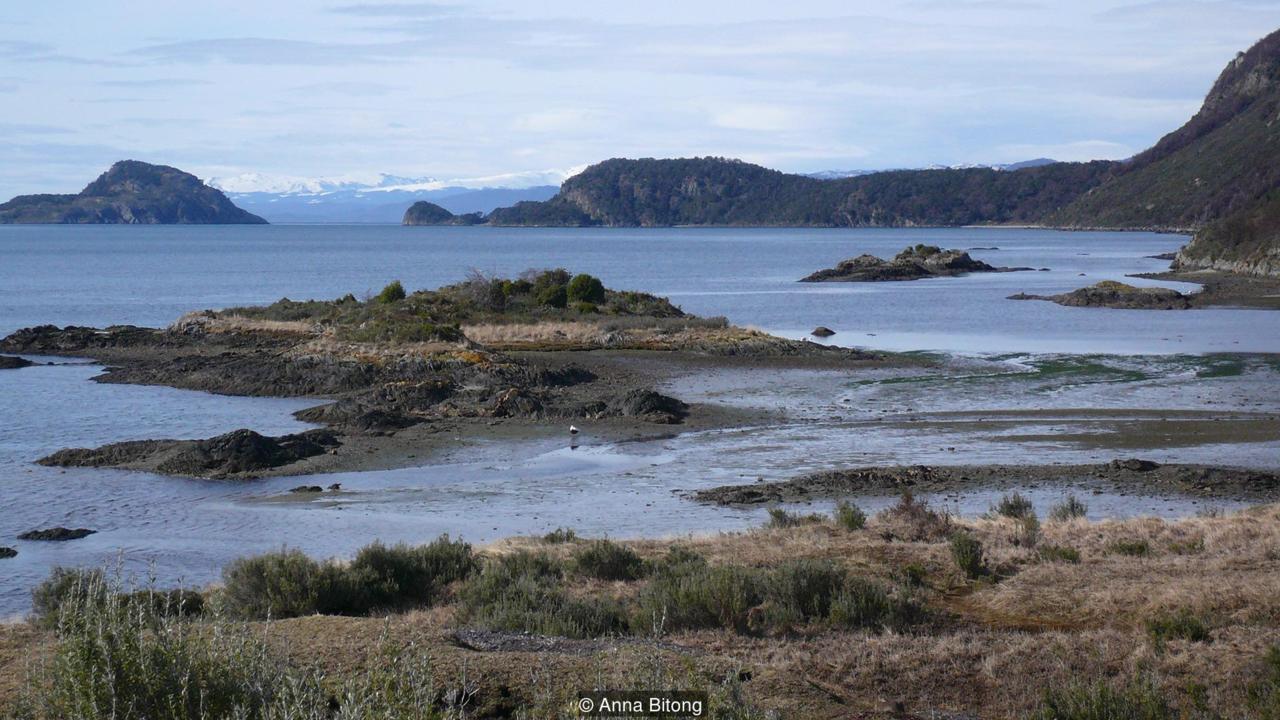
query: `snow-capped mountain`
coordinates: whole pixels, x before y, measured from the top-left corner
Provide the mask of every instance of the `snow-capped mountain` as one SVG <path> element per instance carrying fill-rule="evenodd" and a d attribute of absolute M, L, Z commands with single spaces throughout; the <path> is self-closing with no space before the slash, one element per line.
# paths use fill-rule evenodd
<path fill-rule="evenodd" d="M 210 178 L 207 183 L 222 190 L 240 207 L 259 215 L 274 223 L 400 223 L 406 209 L 418 200 L 429 200 L 457 214 L 476 212 L 484 213 L 525 200 L 546 200 L 555 194 L 564 180 L 582 170 L 578 167 L 565 170 L 528 171 L 476 177 L 438 178 L 429 176 L 409 177 L 383 173 L 355 174 L 311 178 L 250 172 L 234 176 Z"/>
<path fill-rule="evenodd" d="M 1058 161 L 1046 158 L 1039 158 L 1031 160 L 1012 163 L 992 164 L 982 164 L 978 163 L 955 165 L 947 165 L 935 164 L 920 168 L 902 168 L 875 170 L 858 169 L 850 170 L 829 170 L 806 173 L 808 177 L 825 180 L 840 179 L 896 170 L 949 170 L 984 168 L 1005 171 L 1009 171 L 1051 164 Z"/>

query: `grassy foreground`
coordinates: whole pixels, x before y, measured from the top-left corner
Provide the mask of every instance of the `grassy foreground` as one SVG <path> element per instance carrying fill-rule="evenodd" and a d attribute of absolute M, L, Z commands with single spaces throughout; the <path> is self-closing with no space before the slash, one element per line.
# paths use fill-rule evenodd
<path fill-rule="evenodd" d="M 37 591 L 32 621 L 0 627 L 0 706 L 11 717 L 283 718 L 572 717 L 575 693 L 593 689 L 695 689 L 709 692 L 712 718 L 931 717 L 940 712 L 997 718 L 1280 718 L 1280 505 L 1169 522 L 1151 519 L 1088 522 L 1081 503 L 1063 503 L 1041 523 L 1024 499 L 1011 495 L 983 519 L 958 521 L 909 499 L 872 519 L 844 504 L 830 517 L 774 513 L 767 528 L 708 537 L 618 543 L 580 538 L 569 530 L 477 548 L 446 538 L 419 547 L 370 545 L 349 562 L 320 562 L 288 550 L 235 562 L 224 571 L 224 584 L 198 594 L 131 590 L 96 572 L 59 572 Z"/>

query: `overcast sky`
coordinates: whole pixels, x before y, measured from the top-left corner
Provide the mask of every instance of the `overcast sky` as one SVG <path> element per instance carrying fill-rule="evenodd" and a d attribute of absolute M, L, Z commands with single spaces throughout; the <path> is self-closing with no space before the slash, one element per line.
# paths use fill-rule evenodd
<path fill-rule="evenodd" d="M 39 191 L 76 191 L 116 159 L 133 158 L 175 165 L 205 178 L 251 172 L 300 176 L 388 173 L 453 177 L 565 168 L 610 157 L 734 156 L 789 171 L 1005 162 L 1045 156 L 1068 160 L 1127 157 L 1187 120 L 1226 61 L 1280 24 L 1280 0 L 1044 0 L 917 0 L 902 2 L 779 0 L 481 0 L 444 3 L 272 0 L 177 3 L 167 0 L 5 2 L 0 31 L 0 196 Z"/>

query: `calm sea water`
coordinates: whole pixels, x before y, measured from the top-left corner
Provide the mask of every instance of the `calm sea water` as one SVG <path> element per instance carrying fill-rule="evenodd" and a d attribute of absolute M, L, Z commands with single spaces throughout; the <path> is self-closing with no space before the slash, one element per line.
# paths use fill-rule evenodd
<path fill-rule="evenodd" d="M 578 449 L 555 440 L 473 448 L 450 463 L 317 479 L 342 482 L 350 494 L 300 501 L 284 492 L 307 478 L 228 484 L 110 470 L 43 468 L 31 461 L 60 448 L 155 437 L 201 438 L 244 426 L 274 434 L 303 428 L 289 414 L 310 401 L 223 397 L 163 388 L 90 383 L 100 367 L 65 363 L 0 373 L 0 544 L 18 547 L 19 557 L 0 561 L 0 615 L 25 612 L 30 588 L 55 565 L 101 565 L 122 557 L 127 568 L 165 583 L 209 583 L 230 558 L 287 545 L 320 555 L 347 555 L 370 541 L 425 541 L 444 531 L 478 542 L 570 524 L 585 533 L 624 536 L 702 531 L 756 524 L 762 511 L 709 508 L 683 500 L 676 491 L 856 463 L 1041 461 L 1091 463 L 1120 453 L 1055 436 L 1067 430 L 1108 433 L 1068 417 L 1031 420 L 1016 433 L 961 424 L 947 431 L 877 424 L 876 407 L 900 412 L 1016 408 L 1280 411 L 1275 359 L 1226 360 L 1199 355 L 1222 352 L 1280 352 L 1280 313 L 1237 309 L 1160 312 L 1077 309 L 1003 299 L 1016 291 L 1049 294 L 1167 266 L 1146 256 L 1176 250 L 1184 237 L 1138 233 L 1064 233 L 1030 230 L 589 230 L 300 226 L 238 227 L 0 226 L 0 335 L 37 323 L 166 325 L 187 310 L 375 291 L 392 278 L 418 289 L 458 281 L 471 269 L 508 275 L 532 267 L 560 266 L 601 276 L 609 286 L 665 294 L 687 310 L 799 337 L 818 324 L 835 328 L 837 343 L 887 349 L 931 349 L 983 356 L 979 379 L 878 385 L 860 377 L 764 376 L 745 387 L 717 387 L 715 379 L 670 389 L 684 398 L 791 406 L 799 420 L 785 426 L 681 435 L 619 445 L 592 441 L 589 429 Z M 796 279 L 858 253 L 889 255 L 918 242 L 971 251 L 993 265 L 1049 267 L 1049 271 L 879 284 L 800 284 Z M 1150 446 L 1122 450 L 1157 459 L 1266 465 L 1280 459 L 1280 437 L 1233 444 L 1169 444 L 1154 437 Z M 1168 498 L 1104 495 L 1089 497 L 1093 515 L 1192 513 L 1197 504 Z M 69 543 L 16 542 L 19 532 L 54 525 L 95 528 L 99 534 Z M 969 513 L 984 510 L 992 493 L 936 499 Z M 1059 490 L 1030 488 L 1038 504 L 1057 501 Z M 1084 360 L 1063 361 L 1064 354 L 1099 354 Z M 869 511 L 890 499 L 867 499 Z"/>
<path fill-rule="evenodd" d="M 1163 270 L 1168 263 L 1144 257 L 1178 249 L 1185 237 L 1142 233 L 1075 233 L 1014 229 L 879 230 L 418 228 L 394 226 L 192 226 L 5 226 L 0 228 L 0 334 L 36 323 L 102 325 L 116 323 L 164 325 L 190 309 L 271 302 L 279 298 L 329 298 L 375 290 L 396 277 L 412 288 L 430 288 L 462 279 L 470 269 L 510 275 L 531 267 L 562 267 L 598 275 L 610 286 L 667 295 L 686 310 L 785 333 L 803 334 L 821 323 L 838 331 L 837 342 L 888 349 L 928 349 L 985 352 L 1099 352 L 1132 354 L 1235 351 L 1280 351 L 1280 313 L 1240 310 L 1157 312 L 1064 308 L 1050 303 L 1005 301 L 1014 292 L 1050 294 L 1133 273 Z M 1051 271 L 980 275 L 903 283 L 801 284 L 798 278 L 864 252 L 886 256 L 918 242 L 953 248 L 998 247 L 972 251 L 972 256 L 999 266 L 1049 267 Z"/>

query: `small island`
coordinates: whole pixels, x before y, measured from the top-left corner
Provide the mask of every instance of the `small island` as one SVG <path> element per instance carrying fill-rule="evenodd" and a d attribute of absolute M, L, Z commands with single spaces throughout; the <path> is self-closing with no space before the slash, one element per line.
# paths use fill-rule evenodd
<path fill-rule="evenodd" d="M 841 262 L 833 268 L 818 271 L 802 279 L 801 282 L 864 282 L 907 281 L 933 277 L 951 277 L 977 272 L 1007 272 L 1029 270 L 1033 268 L 998 268 L 973 258 L 965 251 L 952 249 L 943 250 L 935 246 L 919 244 L 903 250 L 890 261 L 868 254 L 864 254 Z"/>
<path fill-rule="evenodd" d="M 1194 306 L 1194 297 L 1168 288 L 1152 287 L 1142 288 L 1115 281 L 1103 281 L 1094 285 L 1066 293 L 1048 296 L 1020 293 L 1008 297 L 1014 300 L 1044 300 L 1070 307 L 1102 307 L 1120 309 L 1148 309 L 1171 310 L 1188 309 Z"/>
<path fill-rule="evenodd" d="M 197 177 L 176 168 L 126 159 L 116 163 L 78 194 L 42 194 L 18 196 L 0 205 L 0 224 L 266 224 L 266 220 L 237 207 L 219 190 L 207 185 Z"/>
<path fill-rule="evenodd" d="M 426 201 L 418 201 L 409 207 L 405 212 L 402 224 L 409 226 L 466 226 L 482 224 L 486 221 L 481 213 L 468 213 L 460 215 L 456 215 L 440 205 Z"/>

